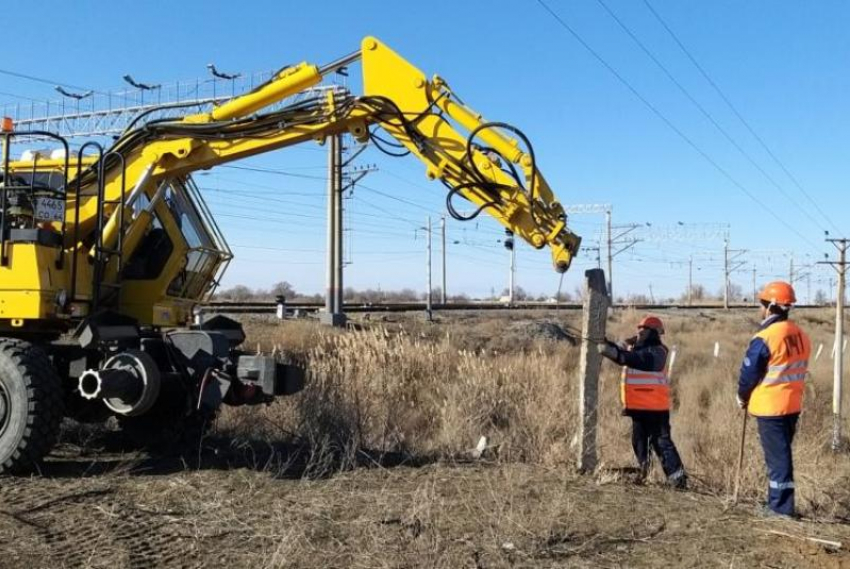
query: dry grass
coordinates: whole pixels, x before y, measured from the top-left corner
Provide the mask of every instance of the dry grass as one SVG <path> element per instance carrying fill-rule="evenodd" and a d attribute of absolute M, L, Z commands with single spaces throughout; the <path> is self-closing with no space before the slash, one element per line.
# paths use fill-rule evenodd
<path fill-rule="evenodd" d="M 576 426 L 570 415 L 563 412 L 574 398 L 571 378 L 578 348 L 552 349 L 552 345 L 528 343 L 522 351 L 511 353 L 484 352 L 461 349 L 451 334 L 428 337 L 417 332 L 393 331 L 381 327 L 342 334 L 335 332 L 314 334 L 313 328 L 301 328 L 312 337 L 313 346 L 308 349 L 284 327 L 266 328 L 261 346 L 268 351 L 277 346 L 307 364 L 311 375 L 305 392 L 257 413 L 230 413 L 223 424 L 234 434 L 271 437 L 296 434 L 309 448 L 336 460 L 327 466 L 353 463 L 359 450 L 368 450 L 370 454 L 395 453 L 413 458 L 463 456 L 484 434 L 491 442 L 487 453 L 502 460 L 553 463 L 566 460 L 565 445 L 554 441 L 568 441 Z"/>
<path fill-rule="evenodd" d="M 489 438 L 488 457 L 500 461 L 530 463 L 556 467 L 573 466 L 576 426 L 576 362 L 579 349 L 566 342 L 543 341 L 526 334 L 514 315 L 504 318 L 463 316 L 434 325 L 415 321 L 372 325 L 360 331 L 326 331 L 310 323 L 250 324 L 251 345 L 270 352 L 275 345 L 307 364 L 312 375 L 305 393 L 262 410 L 228 411 L 219 425 L 228 434 L 272 440 L 296 440 L 310 451 L 310 471 L 320 474 L 357 463 L 359 457 L 391 453 L 414 459 L 463 457 L 483 435 Z M 739 361 L 758 321 L 755 313 L 711 311 L 703 314 L 666 314 L 668 344 L 675 346 L 673 434 L 685 463 L 700 489 L 720 496 L 729 492 L 734 478 L 741 414 L 733 402 Z M 799 507 L 810 518 L 850 519 L 850 458 L 830 452 L 832 362 L 830 358 L 831 322 L 829 312 L 800 313 L 798 320 L 810 333 L 814 346 L 825 345 L 821 358 L 811 364 L 811 376 L 795 449 Z M 632 465 L 628 419 L 619 416 L 617 368 L 605 362 L 602 377 L 599 443 L 603 466 Z M 743 483 L 744 498 L 761 499 L 765 485 L 763 461 L 754 423 L 750 423 Z M 616 313 L 609 322 L 609 337 L 630 334 L 640 315 L 628 310 Z M 554 317 L 568 328 L 578 326 L 576 315 Z M 714 342 L 720 342 L 720 357 L 713 357 Z"/>
<path fill-rule="evenodd" d="M 498 467 L 435 465 L 414 469 L 358 469 L 319 480 L 281 480 L 249 469 L 192 471 L 183 470 L 167 476 L 127 472 L 88 478 L 12 480 L 0 487 L 0 543 L 3 549 L 0 565 L 2 569 L 72 567 L 116 569 L 142 567 L 322 568 L 427 567 L 434 568 L 589 567 L 809 567 L 823 569 L 847 567 L 848 555 L 796 539 L 780 539 L 768 532 L 778 530 L 795 536 L 810 535 L 846 542 L 850 535 L 844 526 L 756 520 L 744 512 L 726 512 L 720 502 L 705 496 L 668 492 L 654 486 L 634 487 L 595 484 L 594 479 L 536 465 L 501 463 Z"/>
<path fill-rule="evenodd" d="M 196 457 L 160 457 L 123 449 L 109 432 L 86 434 L 60 445 L 44 465 L 41 476 L 3 479 L 0 490 L 0 568 L 107 567 L 354 567 L 508 568 L 513 567 L 815 567 L 822 569 L 850 567 L 850 525 L 819 522 L 847 518 L 849 461 L 828 451 L 830 362 L 828 347 L 813 368 L 813 379 L 796 449 L 802 510 L 812 519 L 803 523 L 755 517 L 747 505 L 729 510 L 723 502 L 733 475 L 740 415 L 732 399 L 737 360 L 756 322 L 749 316 L 713 314 L 694 316 L 666 315 L 671 343 L 676 345 L 674 434 L 687 465 L 698 481 L 696 492 L 673 492 L 658 484 L 623 484 L 612 467 L 632 465 L 628 420 L 619 416 L 616 368 L 604 368 L 601 409 L 600 452 L 604 465 L 595 477 L 574 472 L 576 348 L 567 341 L 548 341 L 553 328 L 539 325 L 540 314 L 499 316 L 454 315 L 435 325 L 412 319 L 374 324 L 356 332 L 331 331 L 306 322 L 250 323 L 251 345 L 268 352 L 276 346 L 308 365 L 313 375 L 305 392 L 263 408 L 227 408 L 217 425 L 221 435 L 207 439 Z M 754 501 L 763 493 L 762 458 L 752 431 L 745 480 L 745 498 Z M 817 344 L 828 338 L 830 319 L 826 314 L 801 317 Z M 640 315 L 621 311 L 610 320 L 611 336 L 628 333 Z M 491 439 L 483 461 L 462 460 L 483 434 Z M 547 319 L 575 328 L 577 315 L 549 314 Z M 844 543 L 842 550 L 808 541 L 807 536 Z M 712 357 L 714 340 L 721 341 L 720 358 Z M 417 467 L 386 468 L 395 461 Z"/>

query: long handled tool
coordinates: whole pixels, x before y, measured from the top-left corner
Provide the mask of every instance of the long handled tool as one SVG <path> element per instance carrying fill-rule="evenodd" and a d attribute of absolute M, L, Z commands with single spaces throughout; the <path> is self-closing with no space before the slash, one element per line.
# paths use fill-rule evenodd
<path fill-rule="evenodd" d="M 736 505 L 738 501 L 741 475 L 744 457 L 745 442 L 747 426 L 747 422 L 749 413 L 744 409 L 741 432 L 739 452 L 733 493 L 731 505 Z"/>

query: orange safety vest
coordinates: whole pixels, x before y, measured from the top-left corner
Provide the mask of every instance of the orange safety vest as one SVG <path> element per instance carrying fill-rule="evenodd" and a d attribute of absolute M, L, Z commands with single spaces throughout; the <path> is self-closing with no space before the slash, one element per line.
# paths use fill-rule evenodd
<path fill-rule="evenodd" d="M 621 378 L 621 401 L 625 409 L 655 411 L 670 411 L 670 385 L 665 364 L 665 369 L 661 371 L 644 371 L 624 366 Z"/>
<path fill-rule="evenodd" d="M 758 332 L 754 337 L 763 340 L 769 349 L 770 357 L 766 375 L 751 393 L 747 410 L 753 415 L 761 417 L 773 417 L 799 413 L 801 410 L 805 379 L 808 372 L 808 363 L 811 353 L 811 345 L 808 336 L 793 322 L 785 320 L 777 322 Z"/>

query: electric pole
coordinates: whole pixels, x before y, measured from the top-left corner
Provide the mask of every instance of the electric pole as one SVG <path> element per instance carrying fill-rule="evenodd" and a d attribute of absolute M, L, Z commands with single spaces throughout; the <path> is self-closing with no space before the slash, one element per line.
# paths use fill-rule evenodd
<path fill-rule="evenodd" d="M 446 259 L 446 221 L 445 216 L 441 216 L 441 240 L 442 262 L 442 270 L 441 274 L 442 278 L 441 299 L 441 305 L 447 305 L 447 292 Z"/>
<path fill-rule="evenodd" d="M 754 305 L 758 305 L 757 295 L 757 273 L 755 263 L 752 269 L 752 290 L 753 294 L 752 299 Z"/>
<path fill-rule="evenodd" d="M 428 215 L 425 229 L 427 236 L 427 256 L 426 260 L 427 272 L 426 312 L 429 322 L 432 318 L 432 236 L 431 217 Z"/>
<path fill-rule="evenodd" d="M 334 135 L 335 147 L 333 151 L 335 155 L 333 159 L 335 167 L 333 174 L 334 191 L 335 195 L 334 214 L 334 225 L 336 244 L 334 249 L 335 291 L 334 311 L 338 322 L 333 325 L 345 325 L 344 302 L 344 287 L 343 278 L 344 252 L 343 248 L 344 240 L 343 209 L 343 135 Z"/>
<path fill-rule="evenodd" d="M 514 233 L 507 229 L 505 231 L 506 236 L 503 243 L 505 248 L 509 251 L 509 268 L 508 291 L 508 302 L 511 306 L 514 302 L 515 286 L 515 246 Z"/>
<path fill-rule="evenodd" d="M 609 208 L 606 212 L 607 238 L 607 249 L 608 271 L 607 275 L 608 279 L 607 288 L 610 301 L 612 306 L 614 305 L 613 288 L 613 260 L 612 247 L 613 243 L 612 230 L 612 213 Z"/>
<path fill-rule="evenodd" d="M 807 286 L 807 304 L 810 305 L 812 304 L 811 291 L 811 269 L 810 272 L 806 274 Z"/>
<path fill-rule="evenodd" d="M 322 323 L 333 326 L 344 326 L 346 322 L 344 310 L 344 290 L 343 277 L 345 261 L 344 252 L 344 219 L 343 194 L 354 187 L 357 182 L 370 172 L 375 171 L 374 165 L 358 168 L 352 172 L 345 170 L 349 165 L 367 146 L 362 146 L 346 159 L 343 159 L 343 135 L 327 136 L 328 148 L 328 197 L 327 266 L 325 312 L 319 317 Z"/>
<path fill-rule="evenodd" d="M 723 291 L 724 309 L 729 309 L 730 275 L 733 272 L 743 266 L 746 263 L 742 261 L 738 263 L 733 267 L 730 267 L 730 262 L 733 261 L 748 251 L 746 250 L 733 250 L 729 249 L 729 242 L 728 239 L 724 241 L 724 276 Z M 730 257 L 730 253 L 734 253 L 735 254 Z"/>
<path fill-rule="evenodd" d="M 687 298 L 688 306 L 692 306 L 693 281 L 693 258 L 691 254 L 688 264 L 689 266 L 688 287 Z"/>
<path fill-rule="evenodd" d="M 820 264 L 830 264 L 836 269 L 838 276 L 836 303 L 836 316 L 834 350 L 833 428 L 832 443 L 832 451 L 838 451 L 842 446 L 841 420 L 844 343 L 843 318 L 844 314 L 846 262 L 846 253 L 849 239 L 826 239 L 838 249 L 840 259 L 836 262 L 825 261 Z"/>
<path fill-rule="evenodd" d="M 729 257 L 728 240 L 724 242 L 724 272 L 723 295 L 724 309 L 729 309 L 729 298 L 728 300 L 729 292 Z"/>
<path fill-rule="evenodd" d="M 322 323 L 333 326 L 343 326 L 345 322 L 342 299 L 342 265 L 343 259 L 342 240 L 342 170 L 341 135 L 327 136 L 328 147 L 327 230 L 327 249 L 326 260 L 327 264 L 325 310 L 320 319 Z"/>
<path fill-rule="evenodd" d="M 513 305 L 515 298 L 515 281 L 516 255 L 515 242 L 510 249 L 510 257 L 509 280 L 509 304 Z"/>
<path fill-rule="evenodd" d="M 623 226 L 613 227 L 611 221 L 611 209 L 606 211 L 607 232 L 608 290 L 611 307 L 615 304 L 613 292 L 613 258 L 625 251 L 636 245 L 640 240 L 636 238 L 623 239 L 625 236 L 641 227 L 640 224 L 630 224 Z M 618 250 L 614 251 L 614 246 L 624 245 Z M 614 229 L 620 231 L 617 235 L 613 234 Z"/>

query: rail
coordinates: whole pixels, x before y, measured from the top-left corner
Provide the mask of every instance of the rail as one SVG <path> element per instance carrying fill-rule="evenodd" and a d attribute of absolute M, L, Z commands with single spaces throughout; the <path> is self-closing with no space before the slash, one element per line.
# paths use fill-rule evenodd
<path fill-rule="evenodd" d="M 522 301 L 511 304 L 496 302 L 463 302 L 431 305 L 432 311 L 464 311 L 525 310 L 580 311 L 583 305 L 574 303 L 559 303 L 540 301 Z M 273 314 L 277 311 L 278 303 L 274 301 L 248 301 L 244 302 L 224 301 L 213 301 L 201 305 L 201 311 L 205 313 L 216 312 L 238 314 Z M 426 302 L 374 303 L 350 302 L 344 304 L 343 311 L 349 313 L 388 312 L 411 312 L 426 311 Z M 616 309 L 632 309 L 641 311 L 668 310 L 696 311 L 703 310 L 723 310 L 723 306 L 719 304 L 681 305 L 675 304 L 647 305 L 621 304 L 612 307 Z M 296 310 L 306 313 L 314 313 L 324 309 L 324 302 L 296 302 L 284 304 L 288 312 Z M 755 306 L 751 304 L 730 305 L 730 310 L 756 310 Z M 794 310 L 806 309 L 831 308 L 827 306 L 809 305 L 799 305 Z"/>

